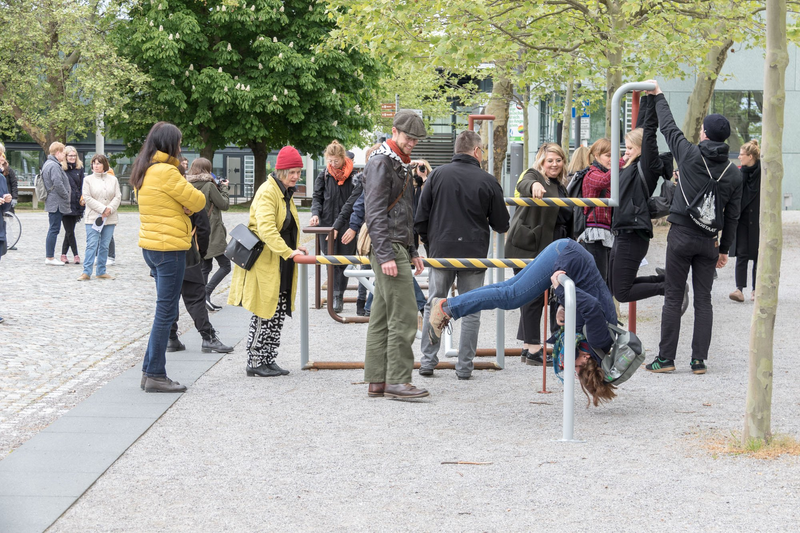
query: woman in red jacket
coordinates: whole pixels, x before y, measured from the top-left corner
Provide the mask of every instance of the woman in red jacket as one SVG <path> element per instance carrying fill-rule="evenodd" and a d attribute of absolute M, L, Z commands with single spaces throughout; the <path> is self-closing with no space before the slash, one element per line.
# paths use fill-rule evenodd
<path fill-rule="evenodd" d="M 586 219 L 585 230 L 577 239 L 593 257 L 604 281 L 609 285 L 609 273 L 608 269 L 610 252 L 613 245 L 614 237 L 611 231 L 612 208 L 606 207 L 583 208 Z M 610 197 L 611 142 L 606 138 L 601 138 L 591 146 L 590 151 L 593 161 L 583 180 L 582 194 L 583 198 L 606 198 Z"/>

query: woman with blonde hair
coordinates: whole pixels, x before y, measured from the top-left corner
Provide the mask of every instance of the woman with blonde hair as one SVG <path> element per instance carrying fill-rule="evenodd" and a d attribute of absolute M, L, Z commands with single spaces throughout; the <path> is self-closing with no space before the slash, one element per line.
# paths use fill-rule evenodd
<path fill-rule="evenodd" d="M 75 264 L 79 264 L 80 260 L 75 232 L 76 223 L 82 218 L 84 211 L 84 205 L 82 205 L 82 192 L 85 175 L 84 166 L 75 147 L 67 145 L 64 150 L 65 158 L 61 165 L 68 178 L 71 190 L 70 201 L 70 213 L 62 215 L 62 223 L 65 233 L 62 248 L 61 260 L 64 264 L 69 262 L 66 253 L 72 248 Z"/>
<path fill-rule="evenodd" d="M 570 160 L 567 170 L 568 177 L 571 179 L 577 172 L 588 167 L 592 162 L 590 150 L 588 147 L 582 145 L 575 149 Z"/>
<path fill-rule="evenodd" d="M 572 218 L 572 207 L 542 206 L 517 207 L 511 220 L 505 247 L 505 257 L 533 259 L 551 243 L 555 240 L 571 236 Z M 566 155 L 560 145 L 553 143 L 544 143 L 539 151 L 533 166 L 525 172 L 516 187 L 521 197 L 543 198 L 548 197 L 566 197 Z M 539 366 L 544 364 L 544 352 L 540 324 L 544 301 L 542 293 L 533 300 L 520 307 L 520 318 L 517 338 L 524 343 L 522 354 L 528 364 Z M 555 318 L 555 308 L 551 308 L 551 316 Z"/>
<path fill-rule="evenodd" d="M 741 146 L 739 154 L 741 165 L 740 169 L 743 181 L 740 216 L 738 222 L 736 236 L 736 258 L 735 273 L 736 289 L 729 296 L 732 301 L 744 302 L 743 290 L 747 285 L 747 274 L 748 262 L 752 261 L 752 291 L 750 296 L 751 302 L 755 297 L 755 289 L 759 240 L 761 174 L 760 161 L 760 147 L 758 141 L 754 139 Z"/>
<path fill-rule="evenodd" d="M 335 231 L 333 253 L 339 255 L 353 255 L 355 248 L 355 243 L 351 242 L 346 244 L 341 239 L 348 226 L 339 217 L 339 213 L 350 197 L 355 187 L 356 177 L 359 173 L 355 171 L 352 159 L 347 156 L 345 149 L 338 141 L 334 140 L 325 148 L 324 155 L 326 166 L 316 178 L 312 203 L 312 216 L 308 224 L 312 226 L 334 227 Z M 333 279 L 327 281 L 334 284 L 334 293 L 333 309 L 337 314 L 343 310 L 343 296 L 347 286 L 348 279 L 344 274 L 346 266 L 335 266 L 333 270 Z"/>

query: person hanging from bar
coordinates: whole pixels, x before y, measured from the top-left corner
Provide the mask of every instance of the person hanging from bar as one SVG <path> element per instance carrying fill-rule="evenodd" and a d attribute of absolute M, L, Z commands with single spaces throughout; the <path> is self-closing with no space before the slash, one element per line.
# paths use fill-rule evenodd
<path fill-rule="evenodd" d="M 450 298 L 434 298 L 431 302 L 429 337 L 432 344 L 438 343 L 442 332 L 449 322 L 483 310 L 498 309 L 513 310 L 540 297 L 551 285 L 555 287 L 555 296 L 561 307 L 557 315 L 557 324 L 564 325 L 564 288 L 558 281 L 558 275 L 565 274 L 575 283 L 577 304 L 576 315 L 576 331 L 582 335 L 575 340 L 577 349 L 575 363 L 576 372 L 585 394 L 595 406 L 614 399 L 616 387 L 607 381 L 600 363 L 612 346 L 614 339 L 609 331 L 608 324 L 617 324 L 617 316 L 612 297 L 599 271 L 591 254 L 575 241 L 568 239 L 559 239 L 549 245 L 521 271 L 509 280 L 478 288 L 464 294 Z"/>

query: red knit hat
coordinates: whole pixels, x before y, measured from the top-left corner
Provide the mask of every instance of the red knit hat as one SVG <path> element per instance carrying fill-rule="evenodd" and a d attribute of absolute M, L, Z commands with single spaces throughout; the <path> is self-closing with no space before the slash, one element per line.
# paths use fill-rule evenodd
<path fill-rule="evenodd" d="M 291 146 L 285 146 L 279 151 L 275 168 L 278 170 L 284 169 L 301 168 L 303 167 L 303 160 L 298 150 Z"/>

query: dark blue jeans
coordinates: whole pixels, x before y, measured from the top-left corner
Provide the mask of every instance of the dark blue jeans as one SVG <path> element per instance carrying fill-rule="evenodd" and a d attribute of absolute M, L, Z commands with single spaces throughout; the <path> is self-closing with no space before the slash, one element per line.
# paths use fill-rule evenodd
<path fill-rule="evenodd" d="M 185 251 L 172 251 L 162 252 L 143 249 L 143 256 L 156 283 L 157 299 L 154 320 L 146 352 L 144 357 L 142 370 L 148 377 L 166 377 L 166 349 L 171 327 L 179 313 L 179 301 L 185 269 Z"/>
<path fill-rule="evenodd" d="M 568 239 L 561 239 L 550 244 L 543 251 L 515 276 L 506 281 L 478 288 L 461 295 L 446 299 L 453 319 L 457 319 L 482 310 L 499 309 L 509 310 L 518 308 L 542 295 L 551 285 L 550 278 L 554 272 L 554 265 L 562 250 L 567 245 Z"/>
<path fill-rule="evenodd" d="M 62 214 L 59 210 L 54 213 L 48 213 L 49 217 L 49 228 L 46 240 L 46 258 L 53 258 L 54 256 L 57 239 L 62 223 Z"/>

